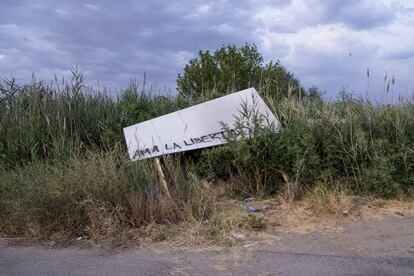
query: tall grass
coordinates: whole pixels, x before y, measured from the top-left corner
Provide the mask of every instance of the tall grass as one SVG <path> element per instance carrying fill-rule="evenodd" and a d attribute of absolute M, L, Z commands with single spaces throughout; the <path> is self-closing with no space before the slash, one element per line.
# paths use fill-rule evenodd
<path fill-rule="evenodd" d="M 47 84 L 33 80 L 32 84 L 20 86 L 13 81 L 3 81 L 0 91 L 1 98 L 0 105 L 0 163 L 7 166 L 20 165 L 30 161 L 50 159 L 58 159 L 62 160 L 73 157 L 78 157 L 88 149 L 95 148 L 104 148 L 118 140 L 120 126 L 120 115 L 114 100 L 102 93 L 84 87 L 82 75 L 75 72 L 71 83 L 63 83 L 61 88 L 58 84 Z"/>
<path fill-rule="evenodd" d="M 414 106 L 412 102 L 402 101 L 394 105 L 373 104 L 361 98 L 356 99 L 344 92 L 335 102 L 324 101 L 318 98 L 293 96 L 295 87 L 290 87 L 285 97 L 263 85 L 259 92 L 280 120 L 281 127 L 277 133 L 259 126 L 253 138 L 240 141 L 230 141 L 227 145 L 163 158 L 172 198 L 165 198 L 159 188 L 157 175 L 150 160 L 134 163 L 128 162 L 122 135 L 123 127 L 189 106 L 214 97 L 217 91 L 213 91 L 202 99 L 175 97 L 155 97 L 133 83 L 119 98 L 110 97 L 103 91 L 97 91 L 84 85 L 82 75 L 75 71 L 69 83 L 55 81 L 49 84 L 36 81 L 22 87 L 12 80 L 3 80 L 0 86 L 0 231 L 8 233 L 26 233 L 38 235 L 61 231 L 69 235 L 85 233 L 96 238 L 114 235 L 118 229 L 135 228 L 154 223 L 173 223 L 184 220 L 201 221 L 210 217 L 215 211 L 218 183 L 223 183 L 233 195 L 254 194 L 261 197 L 267 197 L 282 193 L 293 199 L 323 184 L 324 189 L 342 187 L 353 194 L 366 194 L 383 197 L 397 197 L 410 194 L 414 186 Z M 248 117 L 254 121 L 253 128 L 261 121 Z M 205 186 L 205 180 L 217 184 Z"/>

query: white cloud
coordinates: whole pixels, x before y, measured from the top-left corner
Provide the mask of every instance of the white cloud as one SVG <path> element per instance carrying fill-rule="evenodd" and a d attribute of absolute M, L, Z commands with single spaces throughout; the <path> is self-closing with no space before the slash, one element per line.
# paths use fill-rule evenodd
<path fill-rule="evenodd" d="M 375 1 L 352 1 L 334 11 L 325 1 L 313 1 L 294 0 L 290 5 L 282 8 L 262 7 L 255 19 L 259 27 L 256 32 L 260 40 L 260 45 L 265 51 L 267 59 L 278 57 L 307 87 L 314 84 L 330 91 L 331 97 L 343 87 L 347 87 L 352 91 L 359 93 L 365 89 L 366 79 L 365 73 L 368 66 L 371 70 L 373 78 L 372 82 L 378 82 L 372 89 L 376 89 L 382 85 L 381 80 L 386 72 L 390 75 L 394 74 L 397 79 L 396 89 L 402 92 L 407 91 L 407 87 L 414 87 L 414 80 L 409 76 L 414 66 L 414 33 L 412 29 L 414 21 L 414 13 L 406 11 L 414 8 L 414 4 L 409 6 L 403 1 L 388 1 L 384 3 Z M 289 51 L 281 52 L 279 46 L 284 44 Z M 333 13 L 337 13 L 337 18 L 333 17 Z"/>
<path fill-rule="evenodd" d="M 200 14 L 204 15 L 209 13 L 210 11 L 211 6 L 207 4 L 203 4 L 199 6 L 198 5 L 197 10 L 198 14 Z"/>
<path fill-rule="evenodd" d="M 229 33 L 237 31 L 237 29 L 232 26 L 228 24 L 222 23 L 223 24 L 214 25 L 209 28 L 209 29 L 214 30 L 220 33 Z"/>
<path fill-rule="evenodd" d="M 58 8 L 54 10 L 56 11 L 55 12 L 60 15 L 66 16 L 70 15 L 70 11 L 62 9 L 63 8 Z"/>
<path fill-rule="evenodd" d="M 281 7 L 277 6 L 273 6 L 270 4 L 259 7 L 257 12 L 253 14 L 253 18 L 254 22 L 258 27 L 259 29 L 268 30 L 273 30 L 280 33 L 291 33 L 296 31 L 300 29 L 309 24 L 316 24 L 318 16 L 318 12 L 314 10 L 310 13 L 308 8 L 305 2 L 298 0 L 293 0 L 291 4 L 286 6 Z"/>
<path fill-rule="evenodd" d="M 99 10 L 99 7 L 97 5 L 86 3 L 88 4 L 84 4 L 85 7 L 93 11 L 95 11 Z"/>

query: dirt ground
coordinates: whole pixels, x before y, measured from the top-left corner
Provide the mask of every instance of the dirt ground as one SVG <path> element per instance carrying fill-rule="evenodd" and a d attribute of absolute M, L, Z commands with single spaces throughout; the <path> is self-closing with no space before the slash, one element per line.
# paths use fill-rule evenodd
<path fill-rule="evenodd" d="M 101 249 L 90 247 L 87 240 L 73 241 L 70 246 L 60 243 L 31 243 L 7 239 L 0 239 L 0 275 L 229 275 L 414 275 L 414 208 L 411 202 L 388 201 L 358 202 L 340 214 L 325 215 L 316 215 L 306 209 L 306 205 L 292 205 L 268 202 L 255 202 L 256 206 L 268 206 L 254 216 L 265 219 L 266 227 L 260 231 L 231 231 L 227 234 L 231 244 L 218 246 L 210 243 L 203 244 L 190 242 L 195 237 L 187 233 L 189 242 L 185 244 L 183 235 L 176 235 L 175 238 L 138 248 L 120 249 Z"/>
<path fill-rule="evenodd" d="M 328 210 L 329 206 L 319 211 L 314 210 L 308 202 L 301 201 L 290 203 L 276 199 L 256 201 L 246 204 L 236 200 L 222 202 L 224 206 L 220 206 L 221 212 L 218 216 L 219 223 L 209 221 L 198 226 L 185 223 L 176 227 L 169 227 L 155 230 L 150 227 L 149 231 L 153 231 L 149 238 L 141 240 L 139 246 L 143 248 L 155 249 L 186 248 L 202 248 L 224 246 L 233 246 L 242 244 L 249 247 L 271 244 L 280 240 L 287 234 L 310 235 L 314 233 L 331 234 L 346 232 L 345 225 L 359 224 L 370 221 L 379 221 L 414 217 L 414 201 L 381 200 L 353 197 L 347 197 L 338 203 L 335 210 Z M 219 233 L 212 239 L 206 238 L 206 232 L 214 230 Z M 261 212 L 248 212 L 244 210 L 246 206 L 260 208 Z M 160 239 L 158 235 L 160 231 L 166 236 Z"/>

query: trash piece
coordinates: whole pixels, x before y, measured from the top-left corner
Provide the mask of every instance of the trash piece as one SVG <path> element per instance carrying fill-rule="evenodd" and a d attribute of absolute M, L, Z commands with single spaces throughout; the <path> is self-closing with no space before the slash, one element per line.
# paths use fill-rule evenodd
<path fill-rule="evenodd" d="M 84 237 L 80 236 L 75 239 L 78 241 L 82 240 L 82 238 Z"/>
<path fill-rule="evenodd" d="M 249 212 L 260 212 L 262 209 L 259 207 L 248 206 L 247 209 Z"/>
<path fill-rule="evenodd" d="M 240 208 L 246 211 L 251 212 L 259 212 L 263 209 L 261 207 L 257 207 L 251 206 L 240 205 Z"/>
<path fill-rule="evenodd" d="M 252 195 L 248 195 L 248 196 L 244 198 L 244 202 L 250 202 L 254 200 L 254 197 Z"/>
<path fill-rule="evenodd" d="M 343 216 L 348 216 L 349 215 L 349 211 L 347 210 L 343 210 L 342 213 Z"/>
<path fill-rule="evenodd" d="M 238 233 L 233 233 L 232 236 L 234 239 L 241 241 L 245 239 L 246 238 L 244 234 Z"/>

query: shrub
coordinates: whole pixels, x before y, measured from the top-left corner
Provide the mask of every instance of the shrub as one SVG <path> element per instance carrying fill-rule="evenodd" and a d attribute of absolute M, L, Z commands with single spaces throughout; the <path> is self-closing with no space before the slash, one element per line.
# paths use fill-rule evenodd
<path fill-rule="evenodd" d="M 281 65 L 279 61 L 269 63 L 263 66 L 263 57 L 258 51 L 255 45 L 246 44 L 240 47 L 230 45 L 224 45 L 213 53 L 200 51 L 198 57 L 189 61 L 189 63 L 185 66 L 183 74 L 179 74 L 177 80 L 178 91 L 181 96 L 202 99 L 220 96 L 232 92 L 252 87 L 264 87 L 281 97 L 287 96 L 290 87 L 295 87 L 294 91 L 300 94 L 304 94 L 304 90 L 299 87 L 299 82 Z"/>

